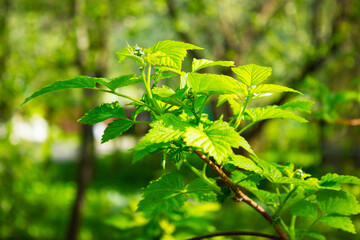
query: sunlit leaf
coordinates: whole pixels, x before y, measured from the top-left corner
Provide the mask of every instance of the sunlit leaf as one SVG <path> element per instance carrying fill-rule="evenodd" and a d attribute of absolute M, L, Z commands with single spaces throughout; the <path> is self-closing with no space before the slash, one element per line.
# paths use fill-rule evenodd
<path fill-rule="evenodd" d="M 174 93 L 176 92 L 169 87 L 164 85 L 160 88 L 158 87 L 154 87 L 152 90 L 153 94 L 157 95 L 161 97 L 169 97 L 174 94 L 176 94 Z"/>
<path fill-rule="evenodd" d="M 252 160 L 241 155 L 237 155 L 233 154 L 235 155 L 231 155 L 229 163 L 230 163 L 242 169 L 255 172 L 258 173 L 263 172 L 263 170 Z"/>
<path fill-rule="evenodd" d="M 234 94 L 224 94 L 219 96 L 218 99 L 217 107 L 221 105 L 227 101 L 232 109 L 234 115 L 238 115 L 239 114 L 241 110 L 241 106 L 242 106 L 238 101 L 238 99 L 236 95 Z"/>
<path fill-rule="evenodd" d="M 229 67 L 234 66 L 234 62 L 232 61 L 213 61 L 205 59 L 197 59 L 193 58 L 192 67 L 192 72 L 195 72 L 206 67 L 215 66 L 222 66 Z"/>
<path fill-rule="evenodd" d="M 185 128 L 191 125 L 184 122 L 174 115 L 170 114 L 165 114 L 149 125 L 152 127 L 147 134 L 142 138 L 141 142 L 158 143 L 165 142 L 169 142 L 178 140 L 182 137 L 185 132 Z"/>
<path fill-rule="evenodd" d="M 272 84 L 260 84 L 262 85 L 257 85 L 257 86 L 251 89 L 251 93 L 256 94 L 271 93 L 275 93 L 288 92 L 301 93 L 295 90 L 284 86 Z"/>
<path fill-rule="evenodd" d="M 252 158 L 257 164 L 263 170 L 261 174 L 262 175 L 269 179 L 270 181 L 275 182 L 280 181 L 278 180 L 282 179 L 282 174 L 280 170 L 278 169 L 277 168 L 275 164 L 271 162 L 263 160 L 257 157 L 253 156 L 252 157 Z"/>
<path fill-rule="evenodd" d="M 202 48 L 196 46 L 191 44 L 175 41 L 168 40 L 164 40 L 157 43 L 149 49 L 148 48 L 148 53 L 146 57 L 146 61 L 154 65 L 158 65 L 165 66 L 173 68 L 180 70 L 181 68 L 182 62 L 187 54 L 187 50 L 202 49 Z"/>
<path fill-rule="evenodd" d="M 259 108 L 250 108 L 246 109 L 245 113 L 247 118 L 254 122 L 256 122 L 268 119 L 290 119 L 298 121 L 304 123 L 308 122 L 307 120 L 303 118 L 298 116 L 294 113 L 283 109 L 277 106 L 267 106 L 269 107 Z"/>
<path fill-rule="evenodd" d="M 269 67 L 264 67 L 254 64 L 247 64 L 249 65 L 240 66 L 235 68 L 231 68 L 241 82 L 245 84 L 245 85 L 249 87 L 258 85 L 259 84 L 265 80 L 271 75 L 272 69 Z"/>
<path fill-rule="evenodd" d="M 313 101 L 299 100 L 295 100 L 286 103 L 278 107 L 281 108 L 285 110 L 296 111 L 298 111 L 307 113 L 311 113 L 312 105 L 313 107 L 314 103 Z"/>
<path fill-rule="evenodd" d="M 118 62 L 120 63 L 128 59 L 132 59 L 135 60 L 140 66 L 143 62 L 143 61 L 139 55 L 138 57 L 135 53 L 135 50 L 136 48 L 132 46 L 127 46 L 127 47 L 122 49 L 117 52 L 116 53 L 118 57 Z"/>
<path fill-rule="evenodd" d="M 234 79 L 230 77 L 225 75 L 211 74 L 206 73 L 202 74 L 196 73 L 188 73 L 186 79 L 192 88 L 195 93 L 206 93 L 229 94 L 234 94 L 238 93 L 240 88 L 242 88 L 240 83 Z"/>
<path fill-rule="evenodd" d="M 305 188 L 306 189 L 318 190 L 319 188 L 318 179 L 314 178 L 302 179 L 298 178 L 286 177 L 282 177 L 282 178 L 277 180 L 276 183 L 281 184 L 293 184 L 297 186 L 301 186 Z"/>
<path fill-rule="evenodd" d="M 202 130 L 198 128 L 192 127 L 187 128 L 186 131 L 184 140 L 187 144 L 187 145 L 199 148 L 206 153 L 213 157 L 220 164 L 228 158 L 233 152 L 231 148 L 237 148 L 242 147 L 251 153 L 253 152 L 250 146 L 245 139 L 240 136 L 228 123 L 219 120 L 216 121 L 210 126 Z"/>

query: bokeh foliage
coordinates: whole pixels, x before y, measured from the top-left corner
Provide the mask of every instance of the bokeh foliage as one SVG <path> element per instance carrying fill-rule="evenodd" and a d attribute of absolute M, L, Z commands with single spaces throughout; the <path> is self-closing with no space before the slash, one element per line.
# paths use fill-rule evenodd
<path fill-rule="evenodd" d="M 169 39 L 180 40 L 206 47 L 204 53 L 192 52 L 191 57 L 235 61 L 236 65 L 254 63 L 273 67 L 272 79 L 306 93 L 300 98 L 315 100 L 314 115 L 306 126 L 291 121 L 277 120 L 255 125 L 246 137 L 256 147 L 262 158 L 272 161 L 291 162 L 316 176 L 331 172 L 360 176 L 360 129 L 357 121 L 360 117 L 360 44 L 360 2 L 355 0 L 335 0 L 239 1 L 229 0 L 189 1 L 167 0 L 111 1 L 77 0 L 55 1 L 3 0 L 0 4 L 0 239 L 65 239 L 76 188 L 77 160 L 81 143 L 80 126 L 76 121 L 83 113 L 83 93 L 78 91 L 59 92 L 36 100 L 30 105 L 20 106 L 25 97 L 41 87 L 60 79 L 67 79 L 79 74 L 79 26 L 85 26 L 86 61 L 84 67 L 89 75 L 95 75 L 99 65 L 107 65 L 106 78 L 129 73 L 135 66 L 128 62 L 119 67 L 114 53 L 125 46 L 126 42 L 139 44 L 148 47 L 160 40 Z M 160 155 L 132 165 L 132 153 L 127 150 L 147 129 L 133 128 L 130 134 L 110 143 L 101 145 L 95 129 L 97 156 L 93 178 L 84 202 L 80 239 L 160 239 L 183 239 L 208 232 L 235 230 L 255 230 L 261 228 L 265 231 L 272 231 L 260 218 L 244 205 L 231 203 L 200 205 L 189 203 L 186 211 L 150 220 L 135 212 L 140 190 L 151 180 L 157 178 L 162 170 Z M 212 99 L 205 111 L 211 115 L 229 117 L 232 113 L 225 105 L 215 110 L 216 99 Z M 328 239 L 350 239 L 354 236 L 318 225 Z M 269 101 L 282 104 L 288 96 L 273 95 Z M 84 4 L 82 14 L 74 14 L 76 4 Z M 138 89 L 130 87 L 123 90 L 127 93 L 139 94 Z M 97 101 L 112 102 L 103 95 L 96 95 Z M 348 186 L 351 192 L 360 194 L 360 187 Z M 360 218 L 353 219 L 360 232 Z M 190 69 L 190 61 L 183 66 Z M 220 68 L 213 70 L 219 73 L 224 70 Z M 126 113 L 132 112 L 130 105 Z"/>

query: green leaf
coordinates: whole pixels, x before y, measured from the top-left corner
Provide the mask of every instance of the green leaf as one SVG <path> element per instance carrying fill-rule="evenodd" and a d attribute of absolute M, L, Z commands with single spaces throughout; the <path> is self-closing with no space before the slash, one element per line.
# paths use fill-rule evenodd
<path fill-rule="evenodd" d="M 299 100 L 294 100 L 296 101 L 291 101 L 284 104 L 278 107 L 285 110 L 295 111 L 298 111 L 307 113 L 311 113 L 311 110 L 314 103 L 313 101 Z"/>
<path fill-rule="evenodd" d="M 227 169 L 225 170 L 227 170 L 232 172 L 231 176 L 232 182 L 235 182 L 233 183 L 238 184 L 238 182 L 242 181 L 248 178 L 250 173 L 249 172 L 241 171 L 234 171 L 234 169 L 229 170 Z M 226 165 L 225 164 L 225 168 L 227 168 L 229 165 Z M 230 166 L 234 166 L 232 165 L 230 165 Z"/>
<path fill-rule="evenodd" d="M 257 85 L 257 86 L 251 89 L 251 93 L 254 94 L 261 94 L 259 95 L 266 93 L 275 93 L 288 92 L 301 93 L 295 90 L 284 86 L 272 84 L 260 84 L 262 85 Z"/>
<path fill-rule="evenodd" d="M 269 107 L 257 108 L 250 108 L 246 109 L 245 113 L 247 118 L 254 122 L 256 122 L 268 119 L 290 119 L 298 121 L 304 123 L 308 122 L 307 120 L 303 118 L 298 116 L 294 113 L 289 111 L 284 110 L 281 108 L 277 106 L 267 106 Z"/>
<path fill-rule="evenodd" d="M 300 239 L 304 238 L 305 240 L 304 236 L 306 236 L 319 240 L 326 240 L 326 238 L 322 235 L 318 233 L 315 231 L 304 230 L 296 229 L 296 235 L 300 237 Z"/>
<path fill-rule="evenodd" d="M 206 67 L 215 66 L 222 66 L 229 67 L 234 66 L 234 62 L 232 61 L 213 61 L 205 59 L 197 59 L 193 58 L 192 67 L 192 72 L 195 72 Z"/>
<path fill-rule="evenodd" d="M 247 86 L 249 87 L 254 86 L 259 84 L 265 80 L 271 75 L 272 69 L 269 67 L 264 67 L 254 64 L 247 64 L 249 65 L 240 66 L 236 68 L 232 68 L 232 70 L 237 76 L 239 80 Z"/>
<path fill-rule="evenodd" d="M 240 168 L 248 171 L 252 171 L 256 173 L 260 173 L 264 171 L 252 160 L 241 155 L 237 155 L 233 154 L 235 155 L 231 155 L 229 163 L 230 163 Z"/>
<path fill-rule="evenodd" d="M 259 189 L 249 188 L 247 188 L 250 192 L 256 196 L 260 201 L 265 203 L 267 205 L 272 205 L 277 203 L 279 196 L 278 194 L 263 190 Z M 247 187 L 242 185 L 244 184 L 241 184 L 242 186 L 246 188 Z"/>
<path fill-rule="evenodd" d="M 169 97 L 174 94 L 175 94 L 175 91 L 169 87 L 165 85 L 164 84 L 161 88 L 157 87 L 155 87 L 152 89 L 152 93 L 155 95 L 157 95 L 164 98 Z"/>
<path fill-rule="evenodd" d="M 319 221 L 328 225 L 334 228 L 343 230 L 351 233 L 356 234 L 355 226 L 354 225 L 349 217 L 333 215 L 328 215 L 330 216 L 325 216 L 320 218 Z"/>
<path fill-rule="evenodd" d="M 241 105 L 237 100 L 237 96 L 234 94 L 224 94 L 219 96 L 218 99 L 217 107 L 218 107 L 223 104 L 223 103 L 227 101 L 232 109 L 234 115 L 238 115 L 240 113 L 241 109 Z"/>
<path fill-rule="evenodd" d="M 185 75 L 185 72 L 182 71 L 178 69 L 169 67 L 162 66 L 159 66 L 155 67 L 155 69 L 161 72 L 168 71 L 174 72 L 175 73 L 181 76 Z"/>
<path fill-rule="evenodd" d="M 291 214 L 298 216 L 308 217 L 317 218 L 317 205 L 308 201 L 302 200 L 291 206 Z"/>
<path fill-rule="evenodd" d="M 136 61 L 138 65 L 142 65 L 143 63 L 143 59 L 135 54 L 135 50 L 136 48 L 132 46 L 127 46 L 127 47 L 122 49 L 117 52 L 116 53 L 118 57 L 118 63 L 120 63 L 128 59 L 132 59 Z"/>
<path fill-rule="evenodd" d="M 153 154 L 161 151 L 169 146 L 169 143 L 154 143 L 150 144 L 138 144 L 133 148 L 129 150 L 134 150 L 136 151 L 133 157 L 133 161 L 132 162 L 133 164 L 142 159 L 146 156 L 150 154 Z"/>
<path fill-rule="evenodd" d="M 281 171 L 277 169 L 276 165 L 274 163 L 263 160 L 254 156 L 252 156 L 252 159 L 256 162 L 258 166 L 262 168 L 263 172 L 260 174 L 262 175 L 269 179 L 269 180 L 273 182 L 278 182 L 281 178 L 282 180 L 282 175 Z"/>
<path fill-rule="evenodd" d="M 127 131 L 130 127 L 134 125 L 134 123 L 130 121 L 126 120 L 118 119 L 110 123 L 104 131 L 104 133 L 102 136 L 101 143 L 104 143 L 121 135 L 122 133 Z"/>
<path fill-rule="evenodd" d="M 155 69 L 155 73 L 150 75 L 151 80 L 153 80 L 154 81 L 153 86 L 156 86 L 159 82 L 161 80 L 170 78 L 179 76 L 173 73 L 168 73 L 160 71 L 157 69 Z"/>
<path fill-rule="evenodd" d="M 276 183 L 281 184 L 293 184 L 295 185 L 304 187 L 305 189 L 318 190 L 319 188 L 318 179 L 314 178 L 309 178 L 305 180 L 303 179 L 287 177 L 283 177 L 280 179 L 277 180 Z"/>
<path fill-rule="evenodd" d="M 149 49 L 145 50 L 149 52 L 146 57 L 146 61 L 153 65 L 158 65 L 165 66 L 173 68 L 180 70 L 181 68 L 182 62 L 187 54 L 187 50 L 202 49 L 202 48 L 196 46 L 191 44 L 175 41 L 168 40 L 164 40 L 157 43 Z"/>
<path fill-rule="evenodd" d="M 338 185 L 338 183 L 354 184 L 359 185 L 360 185 L 360 179 L 354 176 L 343 175 L 339 175 L 335 173 L 329 173 L 324 176 L 321 179 L 320 185 L 322 186 L 331 187 Z"/>
<path fill-rule="evenodd" d="M 322 211 L 328 214 L 336 214 L 349 215 L 356 214 L 360 213 L 360 206 L 358 202 L 355 197 L 351 194 L 343 191 L 329 190 L 325 189 L 327 190 L 322 190 L 318 192 L 317 197 L 317 201 L 319 206 Z"/>
<path fill-rule="evenodd" d="M 127 47 L 122 49 L 115 53 L 118 55 L 118 63 L 120 63 L 124 61 L 128 58 L 128 55 L 132 55 L 134 48 L 134 47 L 127 46 Z"/>
<path fill-rule="evenodd" d="M 139 202 L 138 206 L 138 210 L 144 213 L 146 217 L 151 217 L 155 216 L 160 213 L 165 213 L 170 212 L 173 210 L 181 208 L 183 206 L 187 199 L 184 195 L 186 192 L 184 184 L 182 177 L 179 173 L 169 173 L 156 180 L 151 182 L 143 192 L 142 195 L 143 199 Z"/>
<path fill-rule="evenodd" d="M 212 201 L 216 200 L 216 195 L 213 191 L 213 189 L 200 178 L 197 178 L 188 184 L 186 188 L 187 191 L 189 196 L 195 199 L 200 202 L 207 201 Z"/>
<path fill-rule="evenodd" d="M 235 148 L 242 147 L 251 153 L 253 153 L 250 146 L 245 139 L 240 136 L 228 123 L 219 120 L 216 121 L 210 126 L 206 128 L 202 131 L 201 129 L 192 127 L 187 128 L 186 131 L 184 140 L 188 146 L 192 146 L 200 149 L 211 156 L 220 164 L 228 158 L 233 152 L 231 148 Z"/>
<path fill-rule="evenodd" d="M 105 86 L 112 90 L 117 90 L 115 89 L 119 88 L 135 84 L 143 81 L 142 80 L 142 79 L 138 77 L 134 77 L 137 75 L 133 74 L 129 74 L 131 75 L 122 75 L 115 78 L 110 79 L 108 82 L 103 84 Z"/>
<path fill-rule="evenodd" d="M 59 90 L 75 88 L 88 88 L 93 89 L 96 87 L 96 83 L 99 83 L 105 81 L 101 78 L 96 78 L 85 76 L 77 76 L 77 77 L 70 79 L 61 81 L 57 81 L 37 91 L 27 98 L 25 100 L 22 104 L 24 104 L 30 100 L 41 95 L 51 92 Z"/>
<path fill-rule="evenodd" d="M 186 79 L 192 88 L 195 93 L 208 93 L 215 94 L 213 93 L 222 94 L 235 94 L 239 92 L 242 87 L 240 83 L 231 77 L 224 75 L 212 74 L 206 73 L 202 74 L 198 73 L 188 73 Z"/>
<path fill-rule="evenodd" d="M 104 103 L 92 109 L 77 121 L 83 124 L 95 124 L 101 122 L 110 118 L 116 118 L 127 119 L 126 115 L 123 108 L 120 106 L 118 102 L 115 102 L 111 103 Z"/>
<path fill-rule="evenodd" d="M 178 140 L 182 137 L 185 132 L 185 128 L 191 126 L 191 125 L 183 121 L 176 116 L 172 114 L 164 114 L 155 121 L 150 124 L 151 128 L 147 134 L 142 138 L 139 144 L 146 145 L 150 145 L 154 143 L 164 143 Z"/>
<path fill-rule="evenodd" d="M 237 171 L 232 171 L 231 175 L 231 179 L 234 183 L 243 187 L 247 189 L 257 189 L 257 187 L 262 179 L 259 175 L 252 172 L 246 171 L 241 171 L 235 170 Z"/>

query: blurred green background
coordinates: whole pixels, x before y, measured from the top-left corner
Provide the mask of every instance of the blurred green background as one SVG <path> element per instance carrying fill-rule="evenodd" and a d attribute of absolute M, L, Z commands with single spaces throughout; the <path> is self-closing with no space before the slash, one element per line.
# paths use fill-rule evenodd
<path fill-rule="evenodd" d="M 238 65 L 253 63 L 274 68 L 270 82 L 292 87 L 304 93 L 299 99 L 308 99 L 316 102 L 308 124 L 282 120 L 267 121 L 254 126 L 244 135 L 253 146 L 258 155 L 267 160 L 283 163 L 290 162 L 317 177 L 329 172 L 360 176 L 360 0 L 184 0 L 0 0 L 0 239 L 181 239 L 221 231 L 259 231 L 273 234 L 271 226 L 249 207 L 228 201 L 221 205 L 217 203 L 200 204 L 190 201 L 182 212 L 153 219 L 147 219 L 135 212 L 141 189 L 162 173 L 160 156 L 151 156 L 133 165 L 131 148 L 148 129 L 138 126 L 131 129 L 129 133 L 105 144 L 99 144 L 106 123 L 98 124 L 93 127 L 80 125 L 75 121 L 97 103 L 117 101 L 126 104 L 124 100 L 80 90 L 64 91 L 46 95 L 23 106 L 19 106 L 27 96 L 42 87 L 57 80 L 70 78 L 79 75 L 111 77 L 136 71 L 136 67 L 131 61 L 117 65 L 116 51 L 126 46 L 126 42 L 148 48 L 158 41 L 167 39 L 184 41 L 206 48 L 202 51 L 191 52 L 183 67 L 188 70 L 192 57 L 216 60 L 233 60 Z M 327 239 L 360 239 L 356 236 L 318 224 L 315 228 L 323 233 Z M 216 108 L 216 97 L 210 100 L 206 110 L 212 117 L 231 116 L 230 108 L 226 105 Z M 296 96 L 290 94 L 273 96 L 261 104 L 280 104 Z M 125 87 L 122 91 L 135 97 L 142 96 L 142 86 Z M 215 73 L 231 74 L 227 68 L 209 69 Z M 360 187 L 350 186 L 348 190 L 360 197 Z M 360 233 L 360 217 L 356 215 L 353 220 Z M 229 238 L 216 239 L 258 239 L 254 237 Z M 126 105 L 126 111 L 130 114 L 133 108 Z M 170 84 L 177 84 L 176 80 L 170 79 Z"/>

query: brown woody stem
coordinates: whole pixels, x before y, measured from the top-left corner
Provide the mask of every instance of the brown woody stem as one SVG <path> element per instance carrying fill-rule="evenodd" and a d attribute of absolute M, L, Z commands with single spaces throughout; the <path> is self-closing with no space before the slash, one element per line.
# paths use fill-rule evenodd
<path fill-rule="evenodd" d="M 265 210 L 265 209 L 260 206 L 253 200 L 243 193 L 240 188 L 236 184 L 232 183 L 226 174 L 213 162 L 209 159 L 202 153 L 198 151 L 195 151 L 196 156 L 197 155 L 209 166 L 219 175 L 224 182 L 235 194 L 235 200 L 238 201 L 242 201 L 249 205 L 250 206 L 264 217 L 273 227 L 279 235 L 282 240 L 289 240 L 288 236 L 284 231 L 279 224 L 275 223 L 271 217 Z"/>

